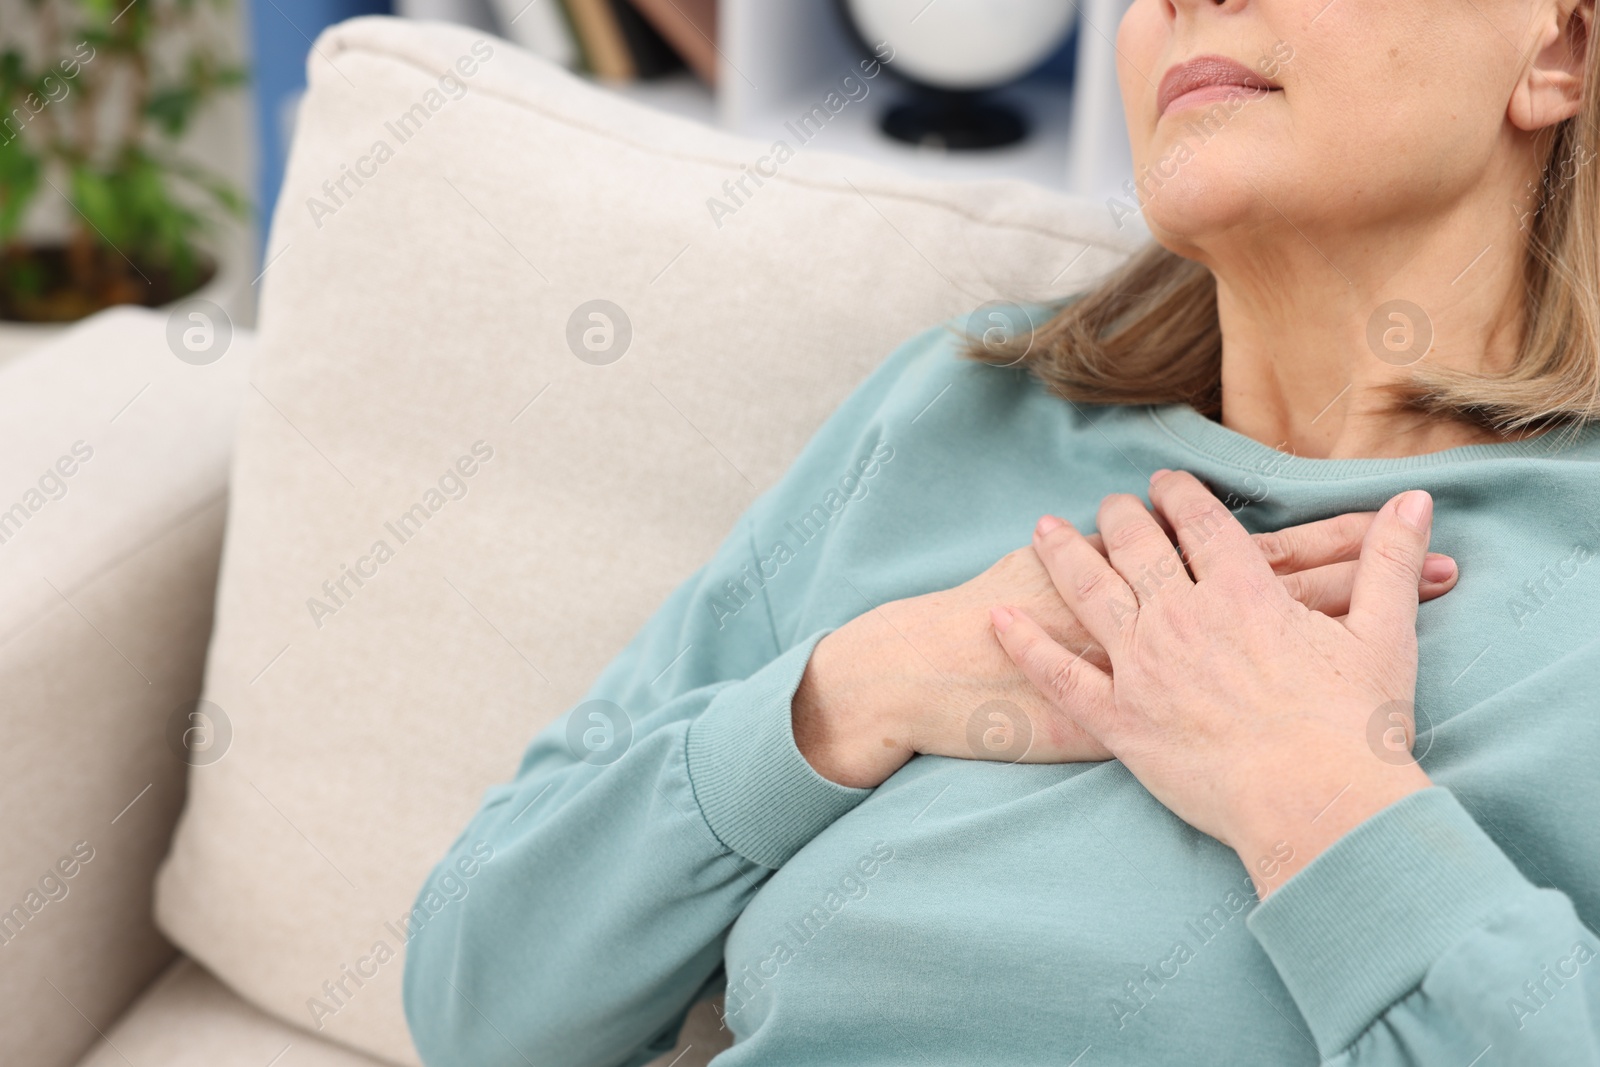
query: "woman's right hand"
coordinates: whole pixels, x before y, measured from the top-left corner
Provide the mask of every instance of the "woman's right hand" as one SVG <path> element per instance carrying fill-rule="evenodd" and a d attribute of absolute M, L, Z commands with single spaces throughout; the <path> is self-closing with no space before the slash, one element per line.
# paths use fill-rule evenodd
<path fill-rule="evenodd" d="M 889 602 L 828 633 L 816 646 L 792 701 L 793 733 L 802 755 L 826 778 L 846 786 L 875 788 L 915 754 L 1032 763 L 1092 762 L 1112 758 L 1107 751 L 1049 703 L 1007 656 L 994 634 L 988 611 L 995 602 L 1019 606 L 1060 644 L 1109 672 L 1109 662 L 1063 601 L 1030 544 L 1005 555 L 985 572 L 954 588 Z M 1293 598 L 1333 618 L 1346 614 L 1360 545 L 1375 512 L 1344 515 L 1254 537 Z M 1455 585 L 1459 572 L 1449 557 L 1430 554 L 1419 594 L 1424 601 L 1442 595 Z M 1150 574 L 1146 580 L 1158 583 L 1172 577 Z M 1097 535 L 1089 539 L 1104 553 Z"/>

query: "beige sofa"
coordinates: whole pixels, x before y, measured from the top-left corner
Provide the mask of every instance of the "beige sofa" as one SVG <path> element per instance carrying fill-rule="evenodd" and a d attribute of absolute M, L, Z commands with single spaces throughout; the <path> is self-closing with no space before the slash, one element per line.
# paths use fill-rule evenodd
<path fill-rule="evenodd" d="M 212 363 L 179 360 L 168 315 L 135 309 L 106 313 L 0 370 L 0 551 L 0 789 L 8 819 L 0 844 L 0 1061 L 26 1065 L 293 1067 L 417 1062 L 399 1005 L 405 922 L 420 883 L 491 784 L 509 777 L 528 738 L 571 706 L 670 590 L 706 558 L 835 406 L 897 342 L 994 299 L 1036 300 L 1068 293 L 1120 261 L 1142 236 L 1096 206 L 1016 182 L 932 183 L 828 153 L 826 129 L 805 145 L 744 140 L 637 107 L 495 40 L 446 26 L 366 18 L 322 35 L 266 259 L 259 338 L 241 330 Z M 704 1063 L 723 1043 L 711 1007 L 698 1006 L 668 1064 Z M 875 106 L 887 84 L 875 71 L 840 70 L 868 87 L 867 101 L 796 100 L 795 111 Z"/>

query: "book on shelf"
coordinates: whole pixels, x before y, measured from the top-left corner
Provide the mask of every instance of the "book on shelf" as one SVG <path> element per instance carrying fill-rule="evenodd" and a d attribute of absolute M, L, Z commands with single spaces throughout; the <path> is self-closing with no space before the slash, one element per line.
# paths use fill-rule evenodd
<path fill-rule="evenodd" d="M 573 28 L 586 70 L 600 78 L 613 81 L 630 81 L 637 77 L 637 69 L 610 0 L 563 0 Z"/>
<path fill-rule="evenodd" d="M 686 63 L 652 23 L 644 18 L 630 0 L 609 0 L 616 23 L 633 61 L 636 77 L 643 79 L 656 78 L 683 69 Z"/>
<path fill-rule="evenodd" d="M 488 0 L 505 36 L 546 59 L 568 68 L 583 70 L 605 80 L 622 82 L 659 77 L 689 66 L 704 82 L 714 83 L 716 53 L 714 44 L 716 0 Z"/>
<path fill-rule="evenodd" d="M 656 30 L 699 78 L 708 85 L 716 86 L 718 74 L 717 27 L 717 0 L 631 0 L 631 4 Z"/>

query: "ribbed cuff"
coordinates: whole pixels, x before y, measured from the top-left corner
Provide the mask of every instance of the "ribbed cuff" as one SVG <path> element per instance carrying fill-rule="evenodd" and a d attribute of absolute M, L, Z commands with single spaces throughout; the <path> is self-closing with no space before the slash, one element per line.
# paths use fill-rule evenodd
<path fill-rule="evenodd" d="M 1519 895 L 1534 889 L 1448 790 L 1436 786 L 1407 796 L 1358 825 L 1276 890 L 1247 917 L 1247 925 L 1267 953 L 1308 1024 L 1324 1059 L 1334 1056 L 1363 1034 L 1380 1015 L 1418 986 L 1438 958 Z"/>
<path fill-rule="evenodd" d="M 844 787 L 819 775 L 798 750 L 792 734 L 791 703 L 815 644 L 832 628 L 817 631 L 743 681 L 720 691 L 689 729 L 687 739 L 688 773 L 698 802 L 711 829 L 725 846 L 756 863 L 776 870 L 807 842 L 863 800 L 872 790 Z"/>

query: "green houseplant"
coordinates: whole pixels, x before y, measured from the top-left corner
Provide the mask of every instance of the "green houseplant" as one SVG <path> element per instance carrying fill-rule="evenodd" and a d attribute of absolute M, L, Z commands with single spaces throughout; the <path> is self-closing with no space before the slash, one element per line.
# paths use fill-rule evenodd
<path fill-rule="evenodd" d="M 179 146 L 201 108 L 245 81 L 244 68 L 226 59 L 217 14 L 229 0 L 0 0 L 0 318 L 18 321 L 71 321 L 115 303 L 161 305 L 205 285 L 217 268 L 205 245 L 224 216 L 246 217 L 249 208 L 239 191 L 209 167 L 183 155 Z M 24 237 L 31 207 L 50 195 L 68 202 L 65 237 L 50 241 Z"/>

